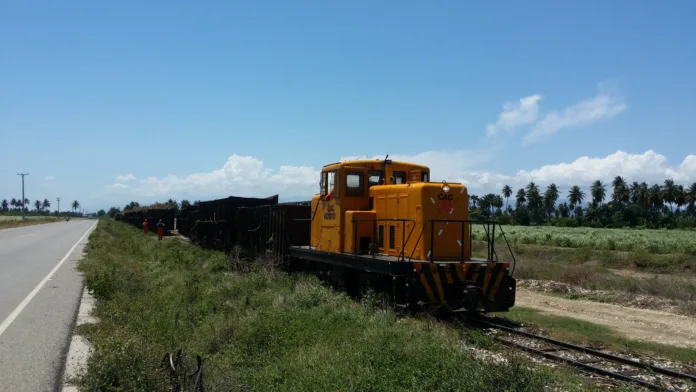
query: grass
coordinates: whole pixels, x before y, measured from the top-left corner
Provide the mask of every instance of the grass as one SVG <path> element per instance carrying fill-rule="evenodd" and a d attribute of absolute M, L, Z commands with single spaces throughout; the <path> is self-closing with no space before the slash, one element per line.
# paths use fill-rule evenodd
<path fill-rule="evenodd" d="M 28 219 L 23 221 L 20 216 L 19 219 L 0 219 L 0 229 L 14 228 L 19 227 L 30 226 L 56 222 L 60 220 L 57 218 L 33 217 L 27 217 Z M 5 217 L 0 217 L 1 218 L 7 218 Z"/>
<path fill-rule="evenodd" d="M 668 254 L 677 253 L 691 255 L 696 255 L 696 230 L 664 230 L 592 228 L 582 227 L 576 228 L 545 226 L 509 226 L 505 225 L 503 229 L 507 238 L 513 244 L 523 244 L 540 245 L 570 248 L 578 248 L 625 251 L 630 252 L 642 252 L 652 254 Z M 472 238 L 476 240 L 485 241 L 486 237 L 484 229 L 481 225 L 474 225 L 472 232 Z M 499 237 L 498 232 L 495 237 Z"/>
<path fill-rule="evenodd" d="M 86 257 L 78 263 L 88 286 L 97 300 L 95 314 L 100 320 L 99 325 L 79 329 L 96 348 L 88 364 L 88 372 L 79 382 L 85 390 L 165 391 L 170 387 L 159 367 L 163 355 L 181 348 L 190 355 L 200 354 L 203 358 L 207 391 L 235 390 L 235 385 L 244 385 L 251 391 L 381 391 L 403 390 L 424 391 L 476 391 L 480 390 L 537 391 L 548 385 L 558 385 L 567 390 L 590 390 L 579 385 L 577 378 L 536 366 L 530 362 L 510 355 L 507 362 L 498 364 L 474 358 L 462 343 L 490 344 L 485 336 L 469 331 L 455 329 L 429 319 L 397 317 L 396 313 L 382 308 L 369 298 L 359 303 L 320 284 L 315 278 L 304 275 L 289 275 L 257 263 L 248 272 L 245 264 L 227 259 L 221 253 L 202 250 L 173 238 L 161 242 L 145 236 L 138 230 L 118 222 L 101 221 L 86 247 Z"/>
<path fill-rule="evenodd" d="M 660 307 L 663 303 L 636 296 L 645 296 L 661 298 L 675 303 L 668 304 L 679 313 L 689 315 L 696 315 L 696 257 L 682 254 L 650 254 L 639 252 L 629 252 L 582 248 L 568 248 L 517 244 L 512 246 L 516 261 L 513 277 L 524 280 L 537 280 L 558 282 L 579 288 L 598 292 L 579 295 L 576 290 L 567 297 L 573 299 L 587 299 L 600 302 Z M 486 242 L 473 241 L 474 254 L 480 257 L 486 257 Z M 504 260 L 509 260 L 509 251 L 504 245 L 496 244 L 497 254 Z"/>
<path fill-rule="evenodd" d="M 696 364 L 696 350 L 674 346 L 628 339 L 623 337 L 610 328 L 593 323 L 569 317 L 549 315 L 530 308 L 517 306 L 501 317 L 520 323 L 531 324 L 543 330 L 546 335 L 562 340 L 586 345 L 599 346 L 617 351 L 636 353 L 649 353 L 673 360 L 693 365 Z"/>

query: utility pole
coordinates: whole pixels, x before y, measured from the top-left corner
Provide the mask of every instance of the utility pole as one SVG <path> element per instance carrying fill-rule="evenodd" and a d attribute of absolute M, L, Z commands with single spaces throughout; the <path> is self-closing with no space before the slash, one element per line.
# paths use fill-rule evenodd
<path fill-rule="evenodd" d="M 60 202 L 61 198 L 59 197 L 57 197 L 58 208 L 57 209 L 58 214 L 57 215 L 61 214 L 60 213 Z"/>
<path fill-rule="evenodd" d="M 22 177 L 22 220 L 25 220 L 25 202 L 24 183 L 24 177 L 27 175 L 29 175 L 29 173 L 18 173 L 17 175 L 23 176 Z"/>

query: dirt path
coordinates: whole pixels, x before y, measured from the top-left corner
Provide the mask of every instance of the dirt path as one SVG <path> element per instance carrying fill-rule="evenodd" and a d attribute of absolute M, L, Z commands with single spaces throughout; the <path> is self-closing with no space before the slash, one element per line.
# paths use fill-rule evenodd
<path fill-rule="evenodd" d="M 555 297 L 523 289 L 518 289 L 517 294 L 516 305 L 535 309 L 549 314 L 577 318 L 612 328 L 631 339 L 661 343 L 679 346 L 696 348 L 696 318 L 689 317 L 653 310 L 624 307 L 618 305 L 581 300 L 573 300 Z"/>

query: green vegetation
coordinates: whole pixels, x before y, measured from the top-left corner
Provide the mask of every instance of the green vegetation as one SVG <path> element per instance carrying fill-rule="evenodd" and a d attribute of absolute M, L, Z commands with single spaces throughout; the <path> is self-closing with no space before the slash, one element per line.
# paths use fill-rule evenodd
<path fill-rule="evenodd" d="M 21 217 L 7 216 L 0 216 L 0 229 L 5 229 L 26 226 L 37 225 L 47 223 L 52 223 L 57 221 L 63 218 L 52 217 L 48 217 L 36 216 L 26 217 L 26 220 L 22 220 Z"/>
<path fill-rule="evenodd" d="M 41 200 L 37 199 L 32 203 L 28 198 L 24 198 L 24 204 L 21 199 L 12 198 L 11 200 L 3 199 L 0 202 L 0 215 L 5 216 L 16 216 L 22 214 L 22 208 L 24 211 L 25 215 L 30 214 L 30 215 L 39 216 L 59 215 L 57 210 L 50 212 L 51 202 L 47 199 Z M 65 211 L 60 212 L 60 216 L 73 216 L 78 215 L 78 211 L 81 207 L 79 201 L 75 200 L 71 203 L 72 213 Z M 29 208 L 33 206 L 33 209 Z"/>
<path fill-rule="evenodd" d="M 545 226 L 504 226 L 503 229 L 508 240 L 512 244 L 529 244 L 562 247 L 628 251 L 666 254 L 677 253 L 696 255 L 696 231 L 688 230 L 611 229 L 597 228 L 576 228 Z M 482 225 L 475 225 L 472 230 L 472 240 L 486 241 L 486 233 Z M 502 236 L 497 231 L 496 241 L 502 240 Z"/>
<path fill-rule="evenodd" d="M 636 353 L 645 352 L 692 365 L 696 363 L 696 350 L 694 349 L 626 339 L 611 329 L 597 324 L 569 317 L 565 317 L 546 314 L 533 309 L 517 306 L 502 317 L 519 323 L 530 324 L 534 325 L 535 329 L 540 329 L 546 335 L 557 339 L 595 347 L 597 346 L 622 352 Z"/>
<path fill-rule="evenodd" d="M 201 250 L 175 238 L 159 242 L 122 223 L 103 219 L 92 234 L 79 268 L 84 272 L 87 286 L 98 300 L 95 312 L 101 323 L 78 330 L 94 343 L 95 351 L 88 364 L 88 373 L 79 381 L 85 390 L 132 390 L 163 391 L 168 389 L 166 377 L 158 368 L 162 357 L 181 348 L 191 356 L 202 355 L 207 391 L 235 390 L 234 385 L 246 385 L 250 391 L 318 391 L 461 390 L 537 391 L 555 383 L 565 390 L 580 390 L 577 379 L 563 372 L 548 370 L 513 356 L 503 364 L 475 359 L 462 345 L 462 341 L 480 344 L 491 344 L 482 334 L 455 329 L 430 319 L 397 317 L 392 311 L 382 309 L 371 296 L 359 303 L 322 285 L 313 276 L 284 274 L 261 262 L 250 264 L 237 260 L 229 260 L 219 252 Z"/>
<path fill-rule="evenodd" d="M 516 243 L 512 246 L 516 261 L 513 274 L 515 278 L 523 280 L 539 280 L 538 284 L 531 281 L 532 289 L 559 294 L 571 299 L 581 299 L 657 309 L 667 305 L 679 314 L 696 315 L 696 256 L 683 254 L 665 254 L 642 252 L 631 252 L 604 250 L 599 247 L 593 248 L 588 247 L 568 248 Z M 473 241 L 474 256 L 486 257 L 486 243 L 481 241 Z M 509 252 L 506 246 L 497 243 L 496 250 L 501 260 L 510 261 Z M 652 300 L 654 296 L 666 301 Z M 522 280 L 519 284 L 526 285 Z"/>
<path fill-rule="evenodd" d="M 578 185 L 570 187 L 567 194 L 567 202 L 557 204 L 561 194 L 556 184 L 550 183 L 543 193 L 538 185 L 531 181 L 525 188 L 518 189 L 516 193 L 506 184 L 502 189 L 502 196 L 490 193 L 480 197 L 476 195 L 470 195 L 470 208 L 472 220 L 496 215 L 503 224 L 569 226 L 574 227 L 584 226 L 606 228 L 643 227 L 650 229 L 657 228 L 696 228 L 696 182 L 688 186 L 678 185 L 671 179 L 664 180 L 663 185 L 634 182 L 630 184 L 622 176 L 616 176 L 611 183 L 611 193 L 607 195 L 608 185 L 598 180 L 593 182 L 587 195 Z M 514 209 L 509 201 L 513 197 Z M 587 202 L 586 206 L 582 207 L 583 200 Z"/>

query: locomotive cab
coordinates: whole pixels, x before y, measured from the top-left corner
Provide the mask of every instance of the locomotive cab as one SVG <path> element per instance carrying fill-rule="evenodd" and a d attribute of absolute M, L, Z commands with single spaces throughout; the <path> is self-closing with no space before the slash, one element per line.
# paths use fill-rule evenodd
<path fill-rule="evenodd" d="M 312 220 L 311 243 L 318 250 L 335 253 L 376 254 L 419 260 L 450 260 L 465 261 L 471 258 L 470 241 L 469 225 L 464 223 L 468 218 L 468 194 L 465 186 L 457 183 L 429 183 L 430 172 L 428 167 L 409 163 L 386 160 L 361 160 L 326 165 L 321 172 L 320 193 L 312 198 L 312 210 L 316 211 Z"/>

